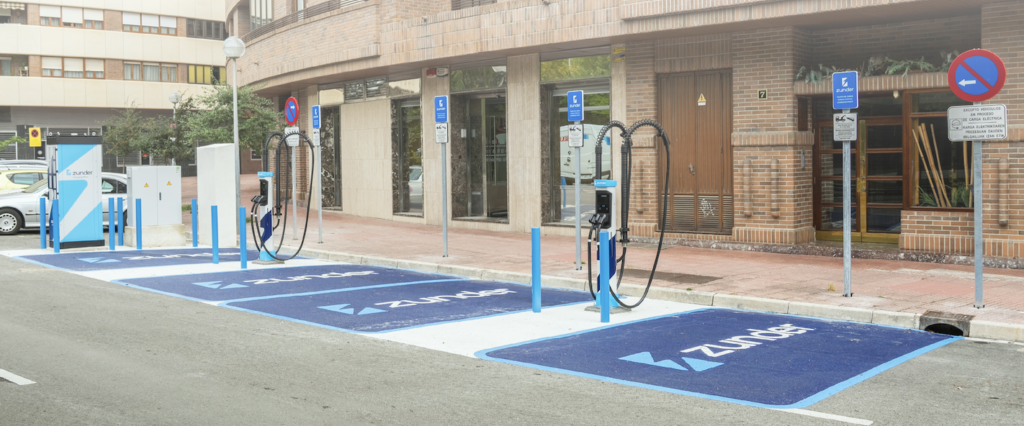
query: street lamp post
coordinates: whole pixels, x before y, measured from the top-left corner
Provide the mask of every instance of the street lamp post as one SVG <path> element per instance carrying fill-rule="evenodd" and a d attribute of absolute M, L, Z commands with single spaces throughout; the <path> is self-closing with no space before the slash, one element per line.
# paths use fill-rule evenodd
<path fill-rule="evenodd" d="M 173 92 L 169 97 L 169 99 L 172 104 L 172 130 L 176 129 L 176 104 L 181 101 L 181 96 L 178 92 Z M 176 165 L 175 159 L 171 157 L 171 166 Z M 176 138 L 173 134 L 170 138 L 171 142 L 175 142 Z"/>
<path fill-rule="evenodd" d="M 232 59 L 232 68 L 233 76 L 232 80 L 233 92 L 233 101 L 234 159 L 235 169 L 234 173 L 235 181 L 235 201 L 240 204 L 240 158 L 239 137 L 238 114 L 237 85 L 237 59 L 244 55 L 245 51 L 245 44 L 241 39 L 235 36 L 230 36 L 223 43 L 223 51 L 227 58 Z"/>

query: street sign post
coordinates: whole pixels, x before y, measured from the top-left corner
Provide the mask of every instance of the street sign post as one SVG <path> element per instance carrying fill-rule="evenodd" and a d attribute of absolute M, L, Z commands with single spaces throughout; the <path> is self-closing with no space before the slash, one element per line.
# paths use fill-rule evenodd
<path fill-rule="evenodd" d="M 567 96 L 567 120 L 573 123 L 569 127 L 569 147 L 573 147 L 575 156 L 574 167 L 575 223 L 575 238 L 576 270 L 582 270 L 581 251 L 581 183 L 581 149 L 584 145 L 583 127 L 582 123 L 584 116 L 584 91 L 568 91 Z"/>
<path fill-rule="evenodd" d="M 311 107 L 311 113 L 312 125 L 313 129 L 321 129 L 321 109 L 319 105 L 315 105 Z"/>
<path fill-rule="evenodd" d="M 321 147 L 321 135 L 319 126 L 319 119 L 314 119 L 314 127 L 311 132 L 311 142 L 316 149 L 315 154 L 315 167 L 321 169 L 317 172 L 317 191 L 316 196 L 318 216 L 318 243 L 323 244 L 322 209 L 322 183 L 323 167 L 321 161 L 322 156 Z M 314 117 L 319 117 L 319 107 L 316 106 L 312 115 Z"/>
<path fill-rule="evenodd" d="M 975 297 L 975 308 L 984 308 L 983 297 L 983 186 L 982 161 L 983 141 L 992 140 L 1001 140 L 1007 137 L 1006 119 L 1007 113 L 1005 105 L 982 105 L 981 102 L 990 99 L 998 94 L 1006 82 L 1007 71 L 1001 58 L 991 51 L 980 49 L 974 49 L 963 53 L 952 62 L 947 75 L 948 84 L 953 93 L 965 101 L 973 102 L 974 106 L 958 106 L 948 108 L 947 121 L 950 141 L 973 141 L 973 179 L 971 185 L 975 202 L 974 211 Z"/>
<path fill-rule="evenodd" d="M 29 128 L 29 133 L 30 147 L 41 147 L 41 128 Z"/>
<path fill-rule="evenodd" d="M 443 248 L 443 257 L 448 257 L 448 234 L 447 230 L 448 226 L 447 191 L 447 180 L 446 149 L 449 135 L 448 126 L 449 97 L 445 95 L 443 96 L 435 96 L 434 101 L 435 133 L 435 142 L 441 144 L 441 162 L 442 224 Z"/>
<path fill-rule="evenodd" d="M 851 212 L 852 204 L 851 181 L 851 142 L 857 140 L 858 121 L 856 113 L 850 113 L 850 109 L 855 109 L 859 107 L 859 80 L 857 71 L 849 71 L 833 73 L 832 81 L 833 109 L 843 109 L 843 114 L 834 114 L 834 139 L 843 142 L 843 240 L 844 262 L 844 297 L 852 297 L 852 223 Z"/>

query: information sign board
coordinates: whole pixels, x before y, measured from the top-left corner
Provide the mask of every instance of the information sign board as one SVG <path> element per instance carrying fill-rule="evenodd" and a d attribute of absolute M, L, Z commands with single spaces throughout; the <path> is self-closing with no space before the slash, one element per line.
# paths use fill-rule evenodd
<path fill-rule="evenodd" d="M 1002 140 L 1007 138 L 1007 111 L 1005 105 L 996 104 L 978 105 L 955 106 L 948 108 L 947 116 L 948 132 L 948 139 L 955 142 L 970 141 L 981 141 Z"/>

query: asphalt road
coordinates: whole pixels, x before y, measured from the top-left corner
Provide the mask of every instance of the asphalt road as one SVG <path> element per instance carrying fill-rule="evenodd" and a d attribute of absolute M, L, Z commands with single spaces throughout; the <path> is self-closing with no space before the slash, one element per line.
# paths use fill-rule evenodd
<path fill-rule="evenodd" d="M 125 287 L 0 257 L 0 368 L 38 383 L 21 386 L 0 380 L 0 425 L 174 425 L 318 425 L 405 424 L 755 424 L 762 425 L 845 424 L 837 421 L 653 391 L 459 356 L 202 304 Z M 888 424 L 909 425 L 1022 424 L 1024 407 L 1024 345 L 965 340 L 929 352 L 814 405 L 807 410 Z M 0 237 L 3 250 L 38 247 L 38 234 L 25 233 L 12 237 Z"/>

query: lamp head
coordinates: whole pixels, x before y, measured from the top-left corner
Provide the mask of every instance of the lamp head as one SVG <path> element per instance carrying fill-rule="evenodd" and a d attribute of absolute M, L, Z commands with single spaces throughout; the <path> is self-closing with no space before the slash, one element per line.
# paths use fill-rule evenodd
<path fill-rule="evenodd" d="M 231 36 L 224 40 L 223 45 L 223 51 L 227 58 L 232 59 L 236 59 L 244 55 L 245 51 L 245 43 L 239 38 L 235 36 Z"/>
<path fill-rule="evenodd" d="M 178 92 L 173 92 L 169 97 L 170 102 L 175 105 L 181 101 L 181 96 Z"/>

